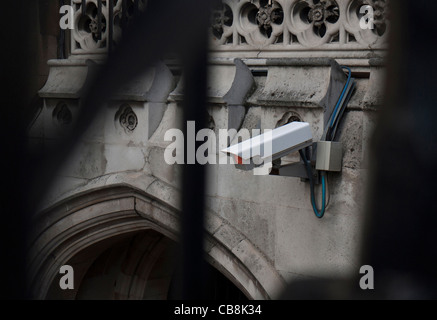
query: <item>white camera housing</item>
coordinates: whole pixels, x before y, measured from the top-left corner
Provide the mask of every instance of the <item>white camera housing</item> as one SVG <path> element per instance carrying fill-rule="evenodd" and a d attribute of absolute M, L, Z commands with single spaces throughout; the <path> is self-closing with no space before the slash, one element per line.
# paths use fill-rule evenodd
<path fill-rule="evenodd" d="M 272 162 L 274 160 L 309 146 L 312 145 L 312 133 L 309 123 L 303 122 L 293 122 L 272 130 L 221 150 L 223 152 L 234 157 L 236 166 L 244 170 L 250 170 L 257 166 Z"/>

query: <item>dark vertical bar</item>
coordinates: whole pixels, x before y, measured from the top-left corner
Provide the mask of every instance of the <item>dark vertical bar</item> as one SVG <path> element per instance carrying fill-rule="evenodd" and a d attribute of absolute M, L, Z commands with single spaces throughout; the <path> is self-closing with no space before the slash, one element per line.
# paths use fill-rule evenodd
<path fill-rule="evenodd" d="M 134 17 L 137 18 L 139 14 L 139 0 L 134 0 Z"/>
<path fill-rule="evenodd" d="M 58 58 L 61 59 L 65 59 L 65 29 L 64 31 L 61 27 L 59 35 L 58 52 Z M 64 4 L 64 0 L 59 0 L 59 8 L 61 8 Z"/>
<path fill-rule="evenodd" d="M 0 300 L 15 300 L 28 299 L 26 269 L 27 245 L 31 218 L 28 214 L 31 205 L 28 199 L 31 190 L 30 185 L 31 178 L 29 174 L 34 163 L 30 163 L 27 150 L 28 144 L 26 116 L 30 113 L 29 103 L 35 93 L 35 78 L 38 59 L 29 59 L 29 52 L 38 52 L 39 48 L 38 42 L 34 35 L 35 26 L 38 25 L 38 7 L 41 3 L 34 0 L 15 0 L 2 2 L 2 10 L 7 13 L 2 16 L 3 27 L 17 25 L 17 13 L 20 17 L 19 26 L 12 32 L 4 32 L 1 39 L 10 46 L 11 50 L 1 50 L 0 55 L 1 60 L 0 73 L 2 85 L 1 91 L 2 103 L 9 106 L 2 111 L 2 124 L 0 128 L 0 134 L 2 138 L 2 156 L 0 160 L 1 167 L 5 169 L 0 180 L 0 187 L 2 191 L 0 195 L 0 211 L 2 215 L 2 222 L 0 228 L 0 251 L 3 257 L 0 264 L 1 284 Z M 41 188 L 46 187 L 40 183 Z"/>
<path fill-rule="evenodd" d="M 379 111 L 380 116 L 372 143 L 372 156 L 371 177 L 369 191 L 370 200 L 367 210 L 369 222 L 364 233 L 367 244 L 362 263 L 369 264 L 375 269 L 375 290 L 382 299 L 437 299 L 437 207 L 436 203 L 437 185 L 437 128 L 436 123 L 437 115 L 436 100 L 437 66 L 434 44 L 428 40 L 428 35 L 437 32 L 434 15 L 437 10 L 437 2 L 421 0 L 391 1 L 391 47 L 386 61 L 388 73 L 385 106 Z"/>
<path fill-rule="evenodd" d="M 121 22 L 122 32 L 124 33 L 127 26 L 127 1 L 129 0 L 122 0 L 122 13 Z"/>
<path fill-rule="evenodd" d="M 113 13 L 113 9 L 114 1 L 112 0 L 108 0 L 108 44 L 108 54 L 111 54 L 113 51 L 113 24 L 114 20 Z"/>
<path fill-rule="evenodd" d="M 98 4 L 97 23 L 98 32 L 97 39 L 100 40 L 102 39 L 102 0 L 98 0 Z"/>
<path fill-rule="evenodd" d="M 183 192 L 181 226 L 182 236 L 182 268 L 183 272 L 182 291 L 183 299 L 203 299 L 205 290 L 204 285 L 205 281 L 203 253 L 203 222 L 205 180 L 205 167 L 197 163 L 184 165 L 182 188 Z M 190 22 L 194 27 L 199 28 L 195 44 L 191 47 L 192 51 L 184 53 L 184 74 L 185 80 L 183 124 L 187 133 L 187 121 L 194 121 L 197 130 L 205 128 L 206 116 L 206 109 L 207 55 L 208 44 L 207 35 L 209 1 L 200 0 L 198 1 L 190 1 L 192 16 L 188 17 Z M 196 151 L 201 142 L 196 142 Z M 196 12 L 203 12 L 197 15 Z M 185 154 L 186 158 L 190 155 Z"/>
<path fill-rule="evenodd" d="M 82 0 L 82 6 L 81 4 L 82 8 L 82 15 L 85 15 L 86 11 L 86 0 Z"/>

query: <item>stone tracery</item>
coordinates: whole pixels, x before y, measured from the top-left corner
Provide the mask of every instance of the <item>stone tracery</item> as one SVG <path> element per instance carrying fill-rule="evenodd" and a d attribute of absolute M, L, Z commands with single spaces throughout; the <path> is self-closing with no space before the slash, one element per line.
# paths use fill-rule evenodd
<path fill-rule="evenodd" d="M 389 27 L 388 16 L 388 1 L 382 0 L 230 0 L 223 0 L 221 5 L 213 11 L 211 19 L 211 38 L 213 51 L 231 51 L 238 50 L 255 51 L 261 48 L 282 51 L 323 50 L 372 50 L 385 49 L 387 31 Z M 87 0 L 84 10 L 82 0 L 72 0 L 75 12 L 76 27 L 72 32 L 72 54 L 93 53 L 105 53 L 108 46 L 108 26 L 110 22 L 108 14 L 108 0 L 102 0 L 101 23 L 97 19 L 96 9 L 98 4 L 98 0 Z M 113 15 L 113 41 L 117 41 L 123 29 L 127 28 L 131 19 L 138 10 L 146 10 L 147 1 L 114 0 Z M 359 8 L 366 5 L 372 6 L 374 15 L 374 30 L 364 30 L 360 28 L 360 19 L 364 18 Z M 139 6 L 135 10 L 134 2 Z"/>

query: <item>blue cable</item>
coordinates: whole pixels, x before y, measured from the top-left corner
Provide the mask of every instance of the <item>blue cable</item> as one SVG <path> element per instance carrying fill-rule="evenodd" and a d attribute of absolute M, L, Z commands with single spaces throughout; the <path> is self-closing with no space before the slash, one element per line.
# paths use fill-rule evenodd
<path fill-rule="evenodd" d="M 335 117 L 335 116 L 338 111 L 338 109 L 348 87 L 350 82 L 352 73 L 350 68 L 346 66 L 340 66 L 344 69 L 348 70 L 348 78 L 341 95 L 337 103 L 332 116 L 331 118 L 331 122 L 329 126 L 330 127 L 332 127 Z"/>
<path fill-rule="evenodd" d="M 322 174 L 322 207 L 320 211 L 318 209 L 316 203 L 314 189 L 314 184 L 311 191 L 311 199 L 313 210 L 317 218 L 321 219 L 324 216 L 326 208 L 326 193 L 325 176 L 326 175 Z"/>
<path fill-rule="evenodd" d="M 315 196 L 314 187 L 314 182 L 310 163 L 306 157 L 304 152 L 301 149 L 299 152 L 303 161 L 305 165 L 310 183 L 311 201 L 313 210 L 317 218 L 321 219 L 324 215 L 326 210 L 326 172 L 322 171 L 321 175 L 322 189 L 322 207 L 320 211 L 317 207 Z M 330 123 L 328 129 L 332 128 L 335 119 L 341 103 L 343 99 L 351 80 L 352 73 L 350 68 L 346 66 L 340 66 L 348 71 L 348 79 L 338 100 L 334 110 L 332 114 Z"/>
<path fill-rule="evenodd" d="M 310 183 L 311 202 L 312 204 L 313 210 L 317 218 L 321 219 L 324 216 L 326 208 L 326 189 L 325 174 L 326 173 L 322 172 L 322 209 L 319 211 L 316 204 L 314 188 L 314 182 L 310 163 L 301 149 L 299 152 L 305 165 L 309 179 Z"/>
<path fill-rule="evenodd" d="M 315 214 L 319 219 L 323 218 L 326 208 L 325 204 L 326 202 L 326 191 L 325 180 L 325 176 L 326 175 L 322 174 L 322 208 L 319 213 L 315 201 L 314 191 L 311 196 L 312 198 L 312 202 L 313 210 Z"/>

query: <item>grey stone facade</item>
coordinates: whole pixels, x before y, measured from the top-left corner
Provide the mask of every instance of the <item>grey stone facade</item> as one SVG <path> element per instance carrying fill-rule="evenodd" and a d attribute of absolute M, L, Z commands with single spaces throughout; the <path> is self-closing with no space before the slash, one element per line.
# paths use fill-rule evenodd
<path fill-rule="evenodd" d="M 218 134 L 218 129 L 275 129 L 293 116 L 311 125 L 315 142 L 322 136 L 324 118 L 322 101 L 328 92 L 333 61 L 351 67 L 357 88 L 346 110 L 339 134 L 343 149 L 343 165 L 341 173 L 330 173 L 328 177 L 329 205 L 324 219 L 315 218 L 310 201 L 309 184 L 299 178 L 269 175 L 257 176 L 251 171 L 239 171 L 232 165 L 208 164 L 208 187 L 206 191 L 206 259 L 251 299 L 275 299 L 288 282 L 298 279 L 325 277 L 346 278 L 359 272 L 366 183 L 368 143 L 381 101 L 384 66 L 378 58 L 383 56 L 386 35 L 360 29 L 356 8 L 367 1 L 337 0 L 335 9 L 336 20 L 318 21 L 327 25 L 324 35 L 312 27 L 317 4 L 326 2 L 273 0 L 275 10 L 282 15 L 269 25 L 271 32 L 250 20 L 251 12 L 267 5 L 261 1 L 241 1 L 225 0 L 224 13 L 233 19 L 219 19 L 212 31 L 212 47 L 209 66 L 210 76 L 207 107 L 212 129 Z M 110 239 L 151 229 L 176 242 L 179 230 L 181 165 L 167 165 L 164 159 L 165 148 L 171 143 L 163 139 L 167 130 L 181 127 L 181 103 L 183 85 L 173 61 L 164 61 L 138 80 L 121 88 L 90 128 L 61 171 L 55 185 L 34 218 L 35 226 L 29 262 L 34 296 L 41 299 L 47 297 L 57 276 L 59 267 L 69 262 L 77 267 L 77 278 L 84 277 L 94 258 L 77 258 L 88 248 L 106 242 L 105 250 L 111 247 Z M 72 31 L 72 53 L 67 60 L 49 60 L 50 72 L 48 80 L 39 95 L 44 98 L 44 107 L 29 133 L 32 143 L 41 147 L 54 143 L 68 130 L 80 105 L 80 92 L 94 71 L 87 59 L 100 63 L 104 57 L 105 48 L 101 41 L 90 43 L 90 36 L 76 29 Z M 147 273 L 140 276 L 122 268 L 117 278 L 121 286 L 136 283 L 137 287 L 117 288 L 112 298 L 143 299 L 147 280 Z M 304 22 L 298 20 L 304 2 L 313 14 L 313 20 Z M 300 161 L 297 153 L 282 159 L 287 162 Z M 73 1 L 80 17 L 80 1 Z M 74 298 L 77 291 L 63 298 Z"/>

